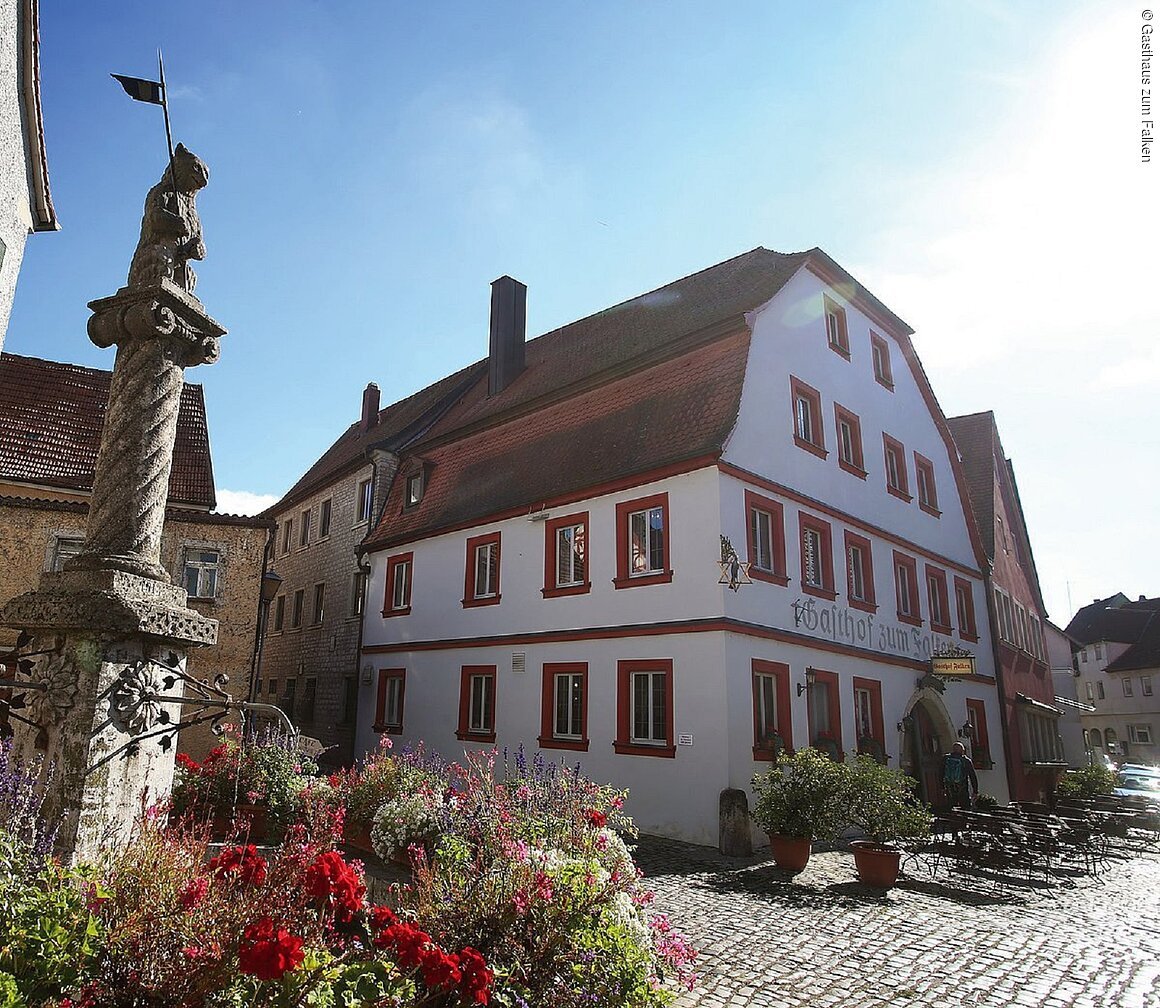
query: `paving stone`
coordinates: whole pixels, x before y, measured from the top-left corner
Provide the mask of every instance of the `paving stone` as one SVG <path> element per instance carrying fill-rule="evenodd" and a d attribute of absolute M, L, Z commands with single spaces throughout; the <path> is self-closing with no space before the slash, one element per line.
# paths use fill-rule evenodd
<path fill-rule="evenodd" d="M 760 850 L 752 859 L 723 858 L 711 849 L 643 836 L 635 849 L 637 860 L 658 896 L 658 904 L 699 948 L 703 984 L 678 1000 L 678 1008 L 849 1008 L 1109 1008 L 1160 1008 L 1160 928 L 1156 927 L 1156 893 L 1160 891 L 1160 855 L 1152 852 L 1114 859 L 1099 880 L 1083 879 L 1071 886 L 1011 885 L 1002 890 L 992 880 L 941 875 L 934 880 L 904 878 L 899 887 L 884 895 L 858 884 L 850 855 L 842 852 L 815 853 L 805 871 L 794 877 L 775 869 Z"/>

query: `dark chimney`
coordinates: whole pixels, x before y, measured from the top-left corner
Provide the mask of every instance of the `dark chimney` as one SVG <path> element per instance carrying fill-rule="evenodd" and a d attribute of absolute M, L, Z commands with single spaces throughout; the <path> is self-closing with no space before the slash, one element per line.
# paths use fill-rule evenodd
<path fill-rule="evenodd" d="M 503 276 L 492 283 L 489 353 L 489 395 L 496 395 L 512 383 L 525 367 L 526 295 L 528 287 L 508 276 Z"/>
<path fill-rule="evenodd" d="M 372 382 L 367 385 L 363 394 L 360 430 L 364 432 L 368 430 L 377 423 L 380 404 L 380 391 L 378 385 Z"/>

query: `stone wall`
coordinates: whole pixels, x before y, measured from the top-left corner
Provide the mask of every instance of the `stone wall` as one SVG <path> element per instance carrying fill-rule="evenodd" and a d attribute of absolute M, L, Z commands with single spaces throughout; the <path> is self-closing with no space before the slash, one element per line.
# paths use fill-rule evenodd
<path fill-rule="evenodd" d="M 381 510 L 393 471 L 393 456 L 363 463 L 336 476 L 321 488 L 280 507 L 270 568 L 283 579 L 279 595 L 283 602 L 282 628 L 276 628 L 278 599 L 272 604 L 262 655 L 257 700 L 281 705 L 305 736 L 316 738 L 327 750 L 321 760 L 328 765 L 344 765 L 352 760 L 359 676 L 359 653 L 361 618 L 353 603 L 353 581 L 359 570 L 355 552 Z M 357 520 L 359 484 L 368 479 L 374 480 L 374 498 L 370 522 Z M 314 588 L 324 583 L 325 606 L 322 623 L 314 621 Z M 322 506 L 329 499 L 331 512 L 329 535 L 319 537 Z M 302 627 L 292 626 L 295 594 L 303 592 Z M 301 546 L 302 519 L 305 511 L 310 513 L 310 541 Z M 287 523 L 291 525 L 289 548 L 284 548 Z M 381 604 L 381 599 L 370 599 L 367 604 Z"/>
<path fill-rule="evenodd" d="M 176 583 L 181 583 L 186 549 L 217 551 L 220 557 L 215 598 L 189 599 L 189 607 L 219 622 L 217 645 L 190 651 L 187 669 L 193 676 L 210 679 L 220 672 L 230 676 L 229 690 L 235 699 L 246 699 L 256 637 L 263 560 L 270 524 L 260 519 L 172 510 L 167 514 L 162 541 L 162 562 Z M 73 502 L 0 498 L 0 606 L 20 594 L 36 589 L 42 572 L 51 569 L 59 539 L 76 539 L 84 536 L 86 505 Z M 204 754 L 215 743 L 207 725 L 182 733 L 178 748 L 195 756 Z M 0 630 L 0 646 L 14 643 L 16 631 Z"/>

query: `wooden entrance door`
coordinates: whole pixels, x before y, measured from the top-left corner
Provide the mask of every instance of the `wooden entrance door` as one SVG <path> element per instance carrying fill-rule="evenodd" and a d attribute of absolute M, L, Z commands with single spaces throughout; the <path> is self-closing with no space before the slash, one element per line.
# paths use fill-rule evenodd
<path fill-rule="evenodd" d="M 937 732 L 932 718 L 924 703 L 919 702 L 913 710 L 916 751 L 915 763 L 920 784 L 921 797 L 933 807 L 940 808 L 945 805 L 941 778 L 943 753 L 943 746 Z"/>

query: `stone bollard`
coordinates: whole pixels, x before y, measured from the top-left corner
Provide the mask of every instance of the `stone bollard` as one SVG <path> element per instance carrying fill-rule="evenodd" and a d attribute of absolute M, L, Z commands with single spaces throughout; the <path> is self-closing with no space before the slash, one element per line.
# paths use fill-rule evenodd
<path fill-rule="evenodd" d="M 747 857 L 753 854 L 750 820 L 748 810 L 748 800 L 745 791 L 729 787 L 721 792 L 719 800 L 719 849 L 721 854 L 732 857 Z"/>

